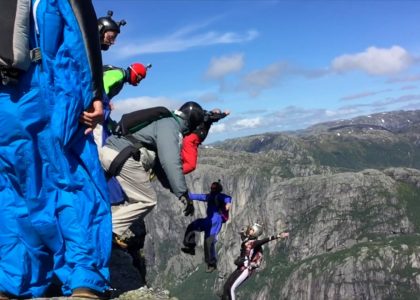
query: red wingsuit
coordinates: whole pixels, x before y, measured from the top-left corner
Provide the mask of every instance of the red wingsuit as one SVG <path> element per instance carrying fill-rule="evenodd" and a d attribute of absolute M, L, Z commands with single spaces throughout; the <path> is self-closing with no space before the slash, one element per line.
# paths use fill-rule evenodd
<path fill-rule="evenodd" d="M 187 174 L 191 172 L 196 169 L 198 156 L 198 147 L 201 143 L 201 141 L 199 137 L 196 133 L 192 133 L 184 137 L 181 152 L 181 157 L 183 165 L 183 174 Z"/>

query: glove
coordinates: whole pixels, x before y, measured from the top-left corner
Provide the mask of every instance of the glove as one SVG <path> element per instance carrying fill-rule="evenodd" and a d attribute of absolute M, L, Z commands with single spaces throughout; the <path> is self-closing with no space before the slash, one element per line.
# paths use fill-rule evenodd
<path fill-rule="evenodd" d="M 186 192 L 179 198 L 181 202 L 184 206 L 184 210 L 183 211 L 185 216 L 193 216 L 194 214 L 194 207 L 193 202 L 189 197 L 188 192 Z"/>
<path fill-rule="evenodd" d="M 209 117 L 209 121 L 214 122 L 218 122 L 219 120 L 225 118 L 228 114 L 229 116 L 229 112 L 221 112 L 220 110 L 217 112 L 210 112 Z"/>

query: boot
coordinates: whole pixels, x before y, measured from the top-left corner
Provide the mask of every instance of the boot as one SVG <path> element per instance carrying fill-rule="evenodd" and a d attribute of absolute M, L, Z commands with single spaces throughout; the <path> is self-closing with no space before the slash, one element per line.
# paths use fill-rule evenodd
<path fill-rule="evenodd" d="M 217 269 L 217 265 L 215 264 L 208 264 L 207 268 L 205 272 L 207 273 L 211 273 Z"/>
<path fill-rule="evenodd" d="M 119 236 L 117 234 L 113 233 L 112 240 L 112 244 L 116 246 L 121 249 L 126 250 L 128 247 L 128 243 Z"/>
<path fill-rule="evenodd" d="M 182 250 L 181 251 L 187 254 L 194 256 L 195 254 L 195 248 L 193 247 L 184 247 L 180 249 Z"/>

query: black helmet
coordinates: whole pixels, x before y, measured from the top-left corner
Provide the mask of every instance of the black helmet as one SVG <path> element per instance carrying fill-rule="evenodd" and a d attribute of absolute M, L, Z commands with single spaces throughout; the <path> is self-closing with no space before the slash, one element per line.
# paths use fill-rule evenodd
<path fill-rule="evenodd" d="M 200 143 L 203 143 L 207 136 L 210 128 L 211 124 L 206 124 L 205 119 L 204 122 L 198 125 L 194 131 L 193 132 L 199 137 L 200 141 Z"/>
<path fill-rule="evenodd" d="M 204 118 L 204 111 L 198 103 L 191 101 L 184 103 L 179 109 L 182 118 L 187 121 L 189 130 L 190 132 L 197 128 L 197 126 L 201 124 L 203 122 Z"/>
<path fill-rule="evenodd" d="M 211 192 L 217 193 L 221 193 L 223 190 L 223 188 L 219 179 L 217 182 L 213 182 L 211 185 Z"/>
<path fill-rule="evenodd" d="M 113 12 L 108 10 L 107 15 L 108 16 L 102 17 L 101 16 L 98 20 L 98 29 L 101 42 L 101 47 L 106 47 L 106 49 L 101 48 L 103 49 L 101 50 L 106 50 L 110 47 L 107 45 L 102 44 L 105 32 L 110 31 L 114 31 L 118 33 L 120 33 L 120 27 L 126 25 L 126 21 L 122 20 L 118 22 L 112 19 Z"/>

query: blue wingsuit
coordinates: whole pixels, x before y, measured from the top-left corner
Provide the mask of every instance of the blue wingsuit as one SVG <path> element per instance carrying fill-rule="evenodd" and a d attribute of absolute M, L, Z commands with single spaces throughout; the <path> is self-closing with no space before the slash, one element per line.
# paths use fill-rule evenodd
<path fill-rule="evenodd" d="M 0 86 L 0 125 L 3 131 L 0 137 L 0 200 L 2 204 L 0 234 L 0 291 L 19 297 L 37 297 L 43 294 L 51 282 L 53 274 L 62 282 L 63 293 L 69 296 L 74 288 L 85 287 L 101 292 L 109 290 L 109 262 L 111 247 L 111 216 L 106 182 L 99 161 L 96 147 L 91 136 L 84 136 L 85 127 L 78 120 L 81 114 L 90 107 L 93 99 L 101 99 L 103 90 L 102 75 L 102 65 L 95 13 L 90 0 L 32 0 L 35 19 L 30 18 L 33 29 L 30 43 L 31 49 L 39 45 L 42 55 L 42 64 L 33 63 L 29 69 L 21 75 L 17 85 Z"/>
<path fill-rule="evenodd" d="M 185 233 L 183 242 L 186 247 L 193 248 L 196 246 L 195 235 L 195 231 L 204 232 L 205 234 L 204 248 L 205 262 L 209 265 L 215 265 L 217 261 L 215 246 L 217 240 L 217 236 L 221 229 L 224 222 L 221 211 L 221 206 L 232 202 L 231 196 L 221 193 L 197 194 L 189 193 L 190 199 L 194 200 L 207 202 L 207 217 L 198 219 L 195 220 L 188 225 Z"/>

